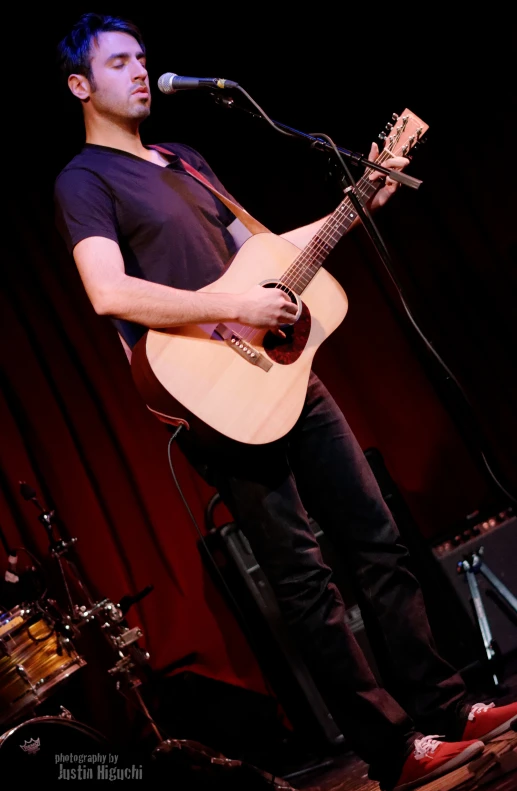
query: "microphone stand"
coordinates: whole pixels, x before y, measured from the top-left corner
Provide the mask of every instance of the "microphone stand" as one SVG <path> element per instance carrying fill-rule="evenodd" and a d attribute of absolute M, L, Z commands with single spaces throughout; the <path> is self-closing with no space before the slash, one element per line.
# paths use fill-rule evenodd
<path fill-rule="evenodd" d="M 229 109 L 236 108 L 256 119 L 268 121 L 276 130 L 293 137 L 309 142 L 311 147 L 334 154 L 338 152 L 346 157 L 338 156 L 343 171 L 342 180 L 345 195 L 349 197 L 378 254 L 402 296 L 404 292 L 394 273 L 391 257 L 385 243 L 370 214 L 361 201 L 355 180 L 346 163 L 345 159 L 349 159 L 353 165 L 368 167 L 377 171 L 395 181 L 415 189 L 420 187 L 422 181 L 401 172 L 391 170 L 382 166 L 362 155 L 339 146 L 332 145 L 326 140 L 315 135 L 309 134 L 280 122 L 268 118 L 262 110 L 260 115 L 235 103 L 234 99 L 230 97 L 225 97 L 216 92 L 209 93 L 218 105 Z M 240 86 L 236 86 L 255 104 L 253 100 Z"/>

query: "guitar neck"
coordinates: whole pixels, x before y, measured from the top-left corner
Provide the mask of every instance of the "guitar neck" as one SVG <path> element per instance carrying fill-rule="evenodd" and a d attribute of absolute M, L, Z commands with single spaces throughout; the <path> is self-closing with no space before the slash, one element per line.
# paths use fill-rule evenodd
<path fill-rule="evenodd" d="M 281 282 L 299 296 L 312 280 L 333 248 L 356 220 L 358 213 L 352 200 L 347 196 L 325 222 L 321 228 L 300 253 L 282 277 Z M 409 153 L 420 141 L 428 129 L 428 125 L 406 108 L 401 115 L 394 115 L 395 125 L 390 123 L 386 126 L 391 130 L 388 136 L 381 135 L 386 141 L 385 147 L 376 160 L 376 164 L 381 164 L 395 156 L 408 157 Z M 356 184 L 357 196 L 363 205 L 372 198 L 381 186 L 381 179 L 371 180 L 372 168 L 368 168 Z"/>
<path fill-rule="evenodd" d="M 300 295 L 309 284 L 339 240 L 345 235 L 359 214 L 348 195 L 325 222 L 321 228 L 296 258 L 282 278 L 282 283 L 287 286 L 294 292 Z M 363 205 L 373 197 L 382 184 L 379 179 L 372 181 L 366 172 L 356 183 L 358 195 Z M 387 159 L 386 155 L 382 159 Z"/>

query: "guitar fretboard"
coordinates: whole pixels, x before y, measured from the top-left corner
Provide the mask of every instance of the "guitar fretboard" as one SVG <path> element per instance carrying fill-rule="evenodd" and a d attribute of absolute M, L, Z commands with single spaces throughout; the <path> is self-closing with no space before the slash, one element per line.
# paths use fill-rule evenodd
<path fill-rule="evenodd" d="M 299 295 L 304 291 L 318 271 L 331 251 L 351 226 L 358 214 L 351 199 L 347 196 L 330 216 L 318 232 L 296 258 L 281 279 L 281 283 Z M 374 181 L 367 177 L 371 169 L 356 182 L 357 192 L 362 204 L 370 200 L 380 187 L 383 182 L 378 179 Z M 381 165 L 381 161 L 392 156 L 386 150 L 377 161 Z"/>

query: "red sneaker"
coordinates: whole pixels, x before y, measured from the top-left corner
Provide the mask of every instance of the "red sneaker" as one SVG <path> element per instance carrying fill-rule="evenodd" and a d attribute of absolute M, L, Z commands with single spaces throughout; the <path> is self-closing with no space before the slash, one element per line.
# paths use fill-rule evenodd
<path fill-rule="evenodd" d="M 475 740 L 456 742 L 445 742 L 439 741 L 433 736 L 427 736 L 420 739 L 416 739 L 414 743 L 414 751 L 407 759 L 403 767 L 402 773 L 393 791 L 405 791 L 428 782 L 434 778 L 441 776 L 465 764 L 483 752 L 484 748 L 483 742 Z"/>
<path fill-rule="evenodd" d="M 495 707 L 495 703 L 485 704 L 475 704 L 471 707 L 462 737 L 467 740 L 474 739 L 480 739 L 485 743 L 507 731 L 511 728 L 513 722 L 517 721 L 517 702 L 505 706 Z"/>

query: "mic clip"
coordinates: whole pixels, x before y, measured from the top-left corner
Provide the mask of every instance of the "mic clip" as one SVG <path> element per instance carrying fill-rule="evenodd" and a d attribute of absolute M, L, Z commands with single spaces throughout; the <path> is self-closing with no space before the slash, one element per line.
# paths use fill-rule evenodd
<path fill-rule="evenodd" d="M 234 107 L 235 102 L 233 98 L 229 96 L 225 96 L 220 93 L 210 91 L 209 95 L 213 98 L 215 103 L 226 108 L 230 109 Z"/>

